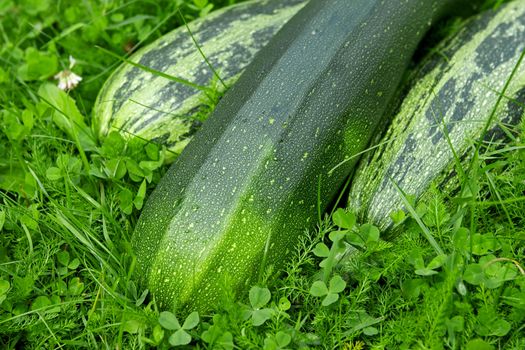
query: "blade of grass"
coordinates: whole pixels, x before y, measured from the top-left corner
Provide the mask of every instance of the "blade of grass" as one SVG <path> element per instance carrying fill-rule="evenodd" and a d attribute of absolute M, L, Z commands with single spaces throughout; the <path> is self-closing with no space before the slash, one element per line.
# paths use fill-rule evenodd
<path fill-rule="evenodd" d="M 213 73 L 221 83 L 225 89 L 229 89 L 227 85 L 220 76 L 206 56 L 202 50 L 200 45 L 198 43 L 189 27 L 189 26 L 179 8 L 179 14 L 193 42 L 200 54 L 202 56 L 206 63 Z"/>
<path fill-rule="evenodd" d="M 417 213 L 415 209 L 408 200 L 406 194 L 391 177 L 389 179 L 390 181 L 398 192 L 406 208 L 414 219 L 415 219 L 418 225 L 421 229 L 424 236 L 433 248 L 437 255 L 443 255 L 444 253 L 439 245 L 432 235 L 430 231 L 423 222 L 419 215 Z"/>
<path fill-rule="evenodd" d="M 150 73 L 164 78 L 175 82 L 183 84 L 201 91 L 207 92 L 210 88 L 203 86 L 199 85 L 182 78 L 172 76 L 154 69 L 132 61 L 129 59 L 119 55 L 111 51 L 99 46 L 95 47 L 107 54 L 124 62 L 138 68 Z"/>
<path fill-rule="evenodd" d="M 489 187 L 493 192 L 496 195 L 498 204 L 503 210 L 511 227 L 514 229 L 515 227 L 514 223 L 508 210 L 499 191 L 494 181 L 492 176 L 489 172 L 485 172 L 484 174 L 488 181 Z"/>
<path fill-rule="evenodd" d="M 485 137 L 490 127 L 493 123 L 498 108 L 505 95 L 506 92 L 512 80 L 516 74 L 522 62 L 525 57 L 525 50 L 523 50 L 504 85 L 503 89 L 499 93 L 498 97 L 489 117 L 485 125 L 481 134 L 480 140 L 477 144 L 474 153 L 473 161 L 471 162 L 468 173 L 470 173 L 473 165 L 479 157 L 479 152 L 481 148 L 482 142 L 481 142 Z"/>

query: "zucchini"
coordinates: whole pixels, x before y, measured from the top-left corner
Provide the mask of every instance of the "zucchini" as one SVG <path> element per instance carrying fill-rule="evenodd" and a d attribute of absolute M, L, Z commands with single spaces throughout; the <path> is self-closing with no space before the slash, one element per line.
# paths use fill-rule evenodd
<path fill-rule="evenodd" d="M 238 293 L 270 266 L 280 269 L 295 249 L 299 238 L 315 223 L 318 215 L 336 195 L 355 164 L 355 158 L 330 171 L 334 166 L 362 151 L 366 146 L 397 87 L 418 43 L 432 22 L 448 12 L 453 4 L 469 4 L 473 1 L 404 0 L 400 1 L 366 0 L 315 0 L 310 2 L 293 17 L 259 53 L 237 82 L 224 96 L 213 113 L 168 171 L 147 201 L 134 232 L 132 244 L 137 259 L 138 275 L 153 294 L 161 308 L 207 310 L 218 301 L 223 285 Z"/>
<path fill-rule="evenodd" d="M 450 181 L 455 161 L 452 148 L 464 162 L 468 162 L 473 153 L 473 140 L 480 140 L 485 124 L 490 123 L 488 138 L 494 141 L 506 134 L 501 130 L 508 124 L 516 125 L 524 113 L 525 95 L 525 64 L 520 65 L 492 121 L 491 113 L 498 100 L 499 95 L 525 48 L 525 1 L 521 0 L 502 6 L 497 12 L 489 11 L 470 20 L 455 37 L 440 46 L 434 56 L 420 68 L 420 74 L 401 106 L 377 149 L 361 163 L 354 177 L 349 194 L 349 206 L 363 222 L 372 222 L 384 231 L 392 227 L 391 213 L 404 208 L 401 196 L 393 183 L 397 184 L 405 193 L 420 198 L 429 188 L 433 182 L 448 193 L 456 188 Z M 450 144 L 445 136 L 448 132 Z"/>
<path fill-rule="evenodd" d="M 122 64 L 107 81 L 98 96 L 94 109 L 94 123 L 99 137 L 103 137 L 113 130 L 120 130 L 125 137 L 133 135 L 165 145 L 169 150 L 167 160 L 172 161 L 181 151 L 202 123 L 196 116 L 205 109 L 206 96 L 203 91 L 175 82 L 128 64 Z M 250 63 L 254 56 L 271 38 L 304 4 L 306 0 L 264 0 L 243 3 L 223 9 L 189 23 L 189 27 L 201 49 L 226 84 L 232 84 L 243 69 Z M 130 60 L 170 75 L 182 78 L 201 86 L 209 86 L 213 78 L 213 73 L 199 52 L 186 27 L 180 27 L 160 38 L 131 56 Z"/>

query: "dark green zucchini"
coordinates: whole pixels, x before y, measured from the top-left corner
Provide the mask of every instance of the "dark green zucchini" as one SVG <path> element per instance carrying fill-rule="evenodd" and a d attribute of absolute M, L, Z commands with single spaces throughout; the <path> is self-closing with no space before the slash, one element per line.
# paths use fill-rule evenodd
<path fill-rule="evenodd" d="M 136 253 L 140 276 L 152 292 L 162 308 L 208 309 L 216 302 L 225 283 L 237 292 L 270 265 L 280 269 L 295 249 L 299 237 L 316 222 L 318 206 L 324 210 L 353 168 L 356 160 L 348 161 L 331 173 L 332 168 L 365 148 L 396 89 L 418 43 L 433 22 L 451 10 L 452 5 L 473 3 L 469 1 L 404 0 L 400 1 L 366 0 L 312 0 L 294 16 L 256 57 L 237 82 L 225 95 L 214 112 L 167 173 L 147 202 L 135 230 L 132 243 Z"/>
<path fill-rule="evenodd" d="M 419 198 L 427 191 L 433 182 L 449 194 L 457 189 L 457 181 L 452 183 L 450 175 L 455 165 L 453 149 L 464 163 L 468 163 L 472 156 L 475 142 L 481 138 L 486 124 L 490 123 L 489 132 L 485 137 L 493 143 L 506 134 L 501 129 L 508 125 L 517 125 L 524 112 L 525 98 L 525 64 L 521 65 L 513 78 L 497 111 L 494 119 L 490 121 L 492 111 L 504 86 L 525 48 L 525 1 L 521 0 L 504 5 L 496 12 L 490 11 L 470 20 L 456 36 L 439 47 L 436 54 L 420 68 L 420 73 L 383 139 L 379 148 L 360 165 L 353 180 L 349 196 L 349 206 L 365 222 L 372 222 L 385 231 L 393 224 L 389 214 L 404 207 L 400 193 L 393 183 L 397 184 L 405 193 Z"/>
<path fill-rule="evenodd" d="M 125 137 L 135 136 L 164 145 L 172 152 L 167 154 L 167 160 L 171 161 L 182 151 L 202 122 L 195 116 L 202 112 L 206 104 L 206 94 L 201 90 L 175 82 L 125 63 L 118 68 L 106 82 L 97 99 L 93 112 L 95 129 L 100 137 L 104 137 L 112 130 L 120 131 Z M 246 2 L 214 12 L 204 18 L 200 18 L 188 24 L 201 49 L 226 84 L 232 84 L 242 71 L 252 60 L 254 56 L 297 11 L 304 6 L 306 0 L 258 0 Z M 182 78 L 201 86 L 210 86 L 214 75 L 195 45 L 186 27 L 182 26 L 165 35 L 131 56 L 130 60 L 172 76 Z M 217 87 L 220 91 L 224 87 L 218 83 Z"/>

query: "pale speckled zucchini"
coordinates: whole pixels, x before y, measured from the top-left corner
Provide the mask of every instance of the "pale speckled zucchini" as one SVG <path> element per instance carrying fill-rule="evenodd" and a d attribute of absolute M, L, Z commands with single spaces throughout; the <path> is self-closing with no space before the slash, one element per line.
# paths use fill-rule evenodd
<path fill-rule="evenodd" d="M 93 112 L 95 129 L 101 138 L 112 130 L 121 130 L 124 136 L 134 135 L 166 145 L 172 151 L 177 154 L 184 148 L 193 132 L 200 126 L 201 122 L 191 117 L 198 112 L 206 98 L 203 92 L 194 88 L 169 80 L 128 64 L 123 63 L 106 82 L 97 99 Z M 246 2 L 211 13 L 206 17 L 189 23 L 189 27 L 201 49 L 224 81 L 231 84 L 251 61 L 254 56 L 293 15 L 305 4 L 306 0 L 259 0 Z M 202 86 L 208 86 L 213 78 L 213 73 L 194 44 L 186 27 L 181 27 L 162 37 L 133 55 L 129 59 L 140 64 L 173 76 L 182 78 Z M 167 158 L 173 160 L 173 154 Z"/>
<path fill-rule="evenodd" d="M 452 147 L 465 162 L 471 155 L 473 142 L 479 139 L 495 105 L 499 95 L 525 48 L 525 1 L 521 0 L 505 5 L 495 12 L 487 12 L 474 18 L 453 38 L 439 48 L 440 54 L 432 58 L 421 69 L 421 73 L 402 104 L 381 142 L 381 146 L 359 166 L 354 178 L 349 195 L 349 205 L 363 221 L 374 223 L 385 231 L 393 224 L 389 216 L 395 210 L 404 209 L 399 191 L 392 183 L 390 178 L 407 194 L 419 197 L 425 193 L 433 182 L 447 180 L 454 166 L 454 157 L 443 131 L 446 125 Z M 503 98 L 491 126 L 492 130 L 499 124 L 517 124 L 524 114 L 525 94 L 525 64 L 521 64 L 505 95 L 519 103 Z M 490 132 L 490 138 L 499 137 L 504 133 Z M 453 186 L 441 185 L 444 189 L 452 190 Z"/>

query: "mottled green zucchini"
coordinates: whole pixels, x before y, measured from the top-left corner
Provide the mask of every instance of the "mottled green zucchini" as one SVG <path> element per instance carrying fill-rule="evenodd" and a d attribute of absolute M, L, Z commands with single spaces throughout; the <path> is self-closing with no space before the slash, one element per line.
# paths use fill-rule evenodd
<path fill-rule="evenodd" d="M 504 86 L 525 48 L 525 1 L 519 0 L 503 6 L 496 12 L 490 11 L 471 19 L 456 36 L 437 49 L 438 53 L 425 64 L 394 119 L 376 150 L 360 164 L 353 180 L 349 196 L 349 205 L 363 221 L 373 223 L 386 231 L 392 224 L 389 214 L 403 208 L 401 195 L 392 182 L 396 183 L 405 193 L 419 197 L 425 193 L 434 181 L 440 182 L 451 177 L 446 176 L 454 169 L 454 157 L 451 146 L 463 161 L 467 163 L 473 152 L 473 144 L 479 139 Z M 495 126 L 509 124 L 516 125 L 524 114 L 525 94 L 525 64 L 522 64 L 510 84 L 490 126 L 491 132 L 484 137 L 493 140 L 505 134 L 497 131 Z M 443 188 L 454 188 L 442 183 Z"/>
<path fill-rule="evenodd" d="M 354 158 L 331 172 L 334 166 L 362 151 L 367 145 L 394 94 L 415 49 L 432 22 L 449 12 L 453 6 L 471 4 L 473 1 L 443 0 L 312 0 L 295 15 L 259 53 L 237 82 L 225 95 L 215 110 L 169 170 L 146 203 L 134 233 L 132 243 L 136 255 L 139 274 L 162 308 L 207 309 L 217 302 L 225 283 L 237 292 L 243 289 L 271 264 L 277 269 L 283 267 L 307 229 L 316 224 L 317 210 L 324 211 L 356 164 Z"/>
<path fill-rule="evenodd" d="M 206 102 L 206 96 L 201 90 L 173 81 L 128 64 L 123 63 L 106 82 L 97 99 L 94 109 L 94 122 L 97 133 L 102 137 L 112 130 L 121 130 L 124 136 L 134 135 L 166 145 L 174 154 L 168 154 L 168 160 L 172 160 L 186 145 L 194 131 L 198 129 L 202 122 L 193 118 Z M 189 23 L 189 27 L 201 49 L 220 76 L 228 84 L 233 83 L 240 73 L 252 60 L 254 56 L 293 15 L 304 5 L 306 0 L 261 0 L 246 2 L 214 12 L 207 16 Z M 172 76 L 182 78 L 201 86 L 209 86 L 213 78 L 213 73 L 196 47 L 186 27 L 183 26 L 169 33 L 137 52 L 128 59 Z"/>

